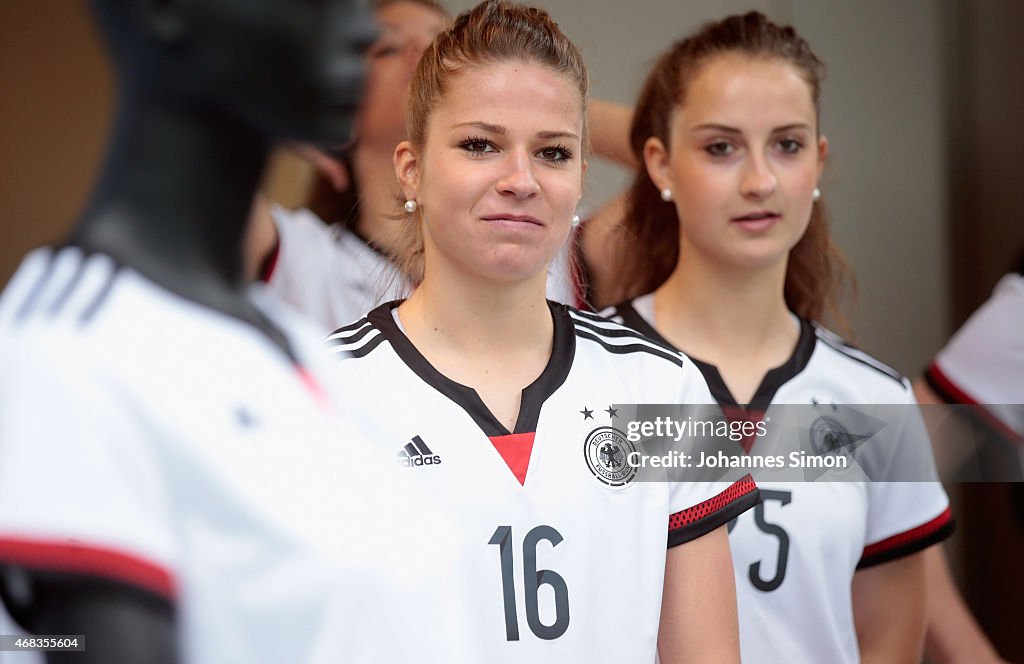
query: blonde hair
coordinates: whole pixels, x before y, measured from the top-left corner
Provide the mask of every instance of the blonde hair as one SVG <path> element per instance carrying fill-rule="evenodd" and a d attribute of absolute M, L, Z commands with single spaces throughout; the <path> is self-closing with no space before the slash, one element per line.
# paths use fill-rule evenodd
<path fill-rule="evenodd" d="M 421 151 L 425 144 L 430 116 L 447 92 L 450 81 L 462 73 L 476 66 L 510 60 L 523 60 L 547 66 L 571 80 L 579 91 L 583 121 L 582 145 L 585 153 L 587 144 L 586 107 L 589 91 L 589 78 L 582 55 L 545 10 L 498 0 L 488 0 L 456 17 L 447 29 L 438 35 L 422 56 L 410 84 L 410 96 L 407 111 L 407 134 L 414 149 Z M 411 284 L 418 284 L 423 279 L 423 249 L 422 218 L 418 212 L 399 227 L 398 234 L 392 243 L 391 259 Z M 399 212 L 399 218 L 407 219 L 408 215 Z"/>

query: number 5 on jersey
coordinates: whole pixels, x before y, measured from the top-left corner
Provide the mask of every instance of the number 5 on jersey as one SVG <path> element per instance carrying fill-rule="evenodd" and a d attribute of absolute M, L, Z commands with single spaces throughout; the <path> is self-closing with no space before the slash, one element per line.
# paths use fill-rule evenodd
<path fill-rule="evenodd" d="M 537 546 L 541 540 L 549 542 L 553 548 L 564 540 L 558 530 L 546 525 L 541 525 L 530 530 L 523 540 L 522 550 L 525 603 L 528 625 L 535 636 L 549 641 L 563 635 L 568 628 L 570 616 L 567 585 L 562 577 L 552 570 L 537 569 Z M 499 546 L 501 583 L 507 641 L 519 641 L 519 629 L 513 567 L 512 526 L 499 526 L 487 544 Z M 555 601 L 555 618 L 552 624 L 546 625 L 541 622 L 538 603 L 539 588 L 544 585 L 551 586 Z"/>

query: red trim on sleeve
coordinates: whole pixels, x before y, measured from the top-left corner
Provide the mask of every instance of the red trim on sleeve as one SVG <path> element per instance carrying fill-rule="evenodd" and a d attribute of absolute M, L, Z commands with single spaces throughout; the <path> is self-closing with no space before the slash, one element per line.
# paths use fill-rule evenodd
<path fill-rule="evenodd" d="M 1019 445 L 1024 445 L 1024 436 L 1012 429 L 982 403 L 956 385 L 942 370 L 936 361 L 933 361 L 926 371 L 926 377 L 939 396 L 948 403 L 975 406 L 974 412 L 978 413 L 981 418 L 998 433 L 1007 440 Z"/>
<path fill-rule="evenodd" d="M 670 515 L 669 520 L 669 527 L 670 531 L 689 525 L 725 508 L 729 505 L 756 491 L 757 487 L 751 475 L 748 474 L 717 495 L 698 504 Z"/>
<path fill-rule="evenodd" d="M 98 576 L 126 583 L 153 592 L 173 600 L 176 593 L 174 577 L 168 570 L 161 566 L 133 555 L 111 549 L 86 545 L 73 540 L 46 540 L 11 538 L 0 538 L 0 561 L 32 569 Z"/>
<path fill-rule="evenodd" d="M 526 433 L 512 434 L 488 437 L 489 439 L 521 485 L 525 485 L 525 480 L 528 469 L 535 437 L 535 431 Z"/>
<path fill-rule="evenodd" d="M 871 558 L 892 550 L 903 547 L 917 541 L 928 539 L 950 524 L 952 520 L 951 510 L 948 506 L 944 511 L 933 519 L 921 525 L 890 537 L 865 547 L 862 556 L 862 560 Z"/>

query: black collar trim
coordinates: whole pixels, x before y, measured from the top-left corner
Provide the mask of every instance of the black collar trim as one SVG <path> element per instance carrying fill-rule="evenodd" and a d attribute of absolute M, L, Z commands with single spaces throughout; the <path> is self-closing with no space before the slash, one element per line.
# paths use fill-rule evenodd
<path fill-rule="evenodd" d="M 747 409 L 764 412 L 770 406 L 778 390 L 786 383 L 801 373 L 809 362 L 816 344 L 817 336 L 812 325 L 804 319 L 800 319 L 800 336 L 792 354 L 783 364 L 768 371 L 762 379 L 749 404 L 744 405 Z M 740 406 L 726 385 L 716 366 L 696 359 L 691 356 L 691 358 L 704 375 L 713 396 L 722 406 Z"/>
<path fill-rule="evenodd" d="M 488 437 L 522 433 L 536 432 L 541 409 L 546 400 L 564 383 L 571 368 L 575 352 L 574 328 L 565 306 L 548 301 L 554 325 L 554 333 L 552 354 L 544 370 L 533 383 L 523 389 L 519 414 L 513 431 L 509 431 L 490 411 L 473 388 L 458 383 L 443 375 L 432 366 L 398 327 L 393 318 L 392 310 L 400 304 L 401 299 L 380 305 L 366 316 L 381 332 L 404 363 L 425 382 L 464 409 Z"/>
<path fill-rule="evenodd" d="M 810 322 L 800 318 L 800 336 L 792 354 L 783 364 L 768 371 L 765 375 L 746 408 L 758 411 L 766 410 L 777 392 L 784 384 L 802 372 L 809 362 L 815 348 L 817 337 L 814 328 Z M 712 395 L 721 406 L 740 406 L 726 385 L 717 367 L 687 354 L 702 373 Z M 675 348 L 671 343 L 660 334 L 635 310 L 631 301 L 615 307 L 624 323 L 653 338 Z"/>

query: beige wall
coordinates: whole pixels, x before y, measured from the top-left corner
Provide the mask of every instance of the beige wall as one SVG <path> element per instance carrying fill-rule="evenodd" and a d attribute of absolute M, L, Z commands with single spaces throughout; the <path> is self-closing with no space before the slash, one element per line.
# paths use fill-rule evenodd
<path fill-rule="evenodd" d="M 102 53 L 92 31 L 83 0 L 5 0 L 0 3 L 0 85 L 0 144 L 4 151 L 0 169 L 0 281 L 4 283 L 27 248 L 58 238 L 69 226 L 85 202 L 100 163 L 113 107 L 112 82 Z"/>

